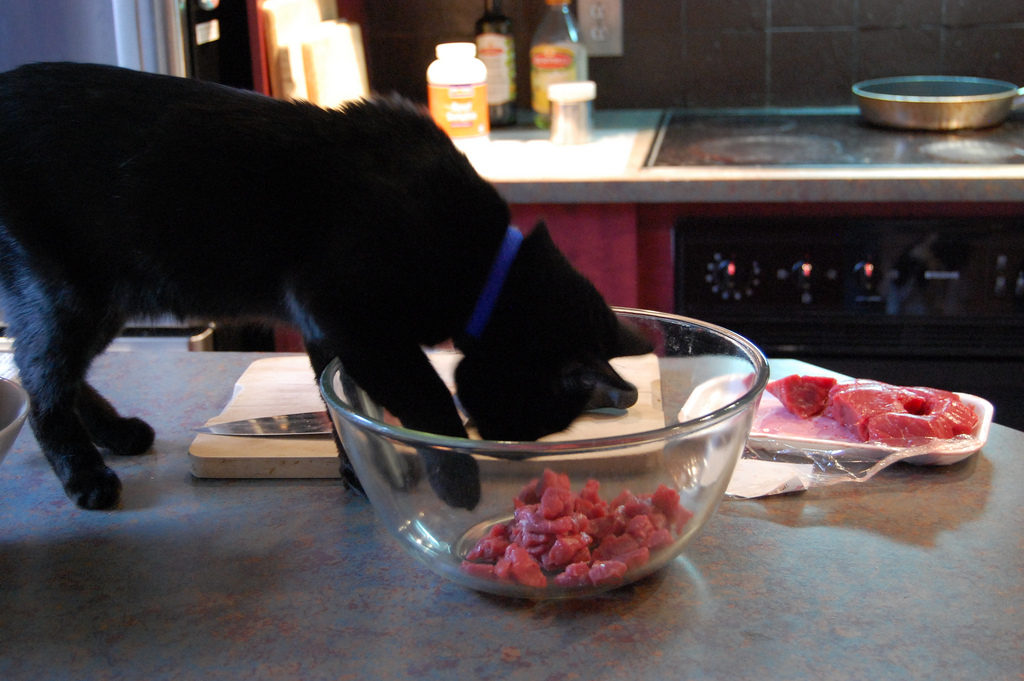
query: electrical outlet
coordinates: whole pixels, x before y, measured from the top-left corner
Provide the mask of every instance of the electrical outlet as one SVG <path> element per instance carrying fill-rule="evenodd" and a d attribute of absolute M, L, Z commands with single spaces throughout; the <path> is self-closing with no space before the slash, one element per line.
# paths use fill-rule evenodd
<path fill-rule="evenodd" d="M 623 56 L 623 33 L 622 0 L 577 0 L 577 15 L 582 39 L 587 49 L 588 57 Z"/>

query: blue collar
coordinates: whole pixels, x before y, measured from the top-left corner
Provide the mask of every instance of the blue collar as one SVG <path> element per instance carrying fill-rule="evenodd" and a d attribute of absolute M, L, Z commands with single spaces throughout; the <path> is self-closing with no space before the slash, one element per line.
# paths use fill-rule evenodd
<path fill-rule="evenodd" d="M 475 340 L 479 339 L 490 318 L 505 281 L 524 238 L 519 229 L 509 226 L 477 301 L 469 321 L 466 326 L 465 333 Z"/>

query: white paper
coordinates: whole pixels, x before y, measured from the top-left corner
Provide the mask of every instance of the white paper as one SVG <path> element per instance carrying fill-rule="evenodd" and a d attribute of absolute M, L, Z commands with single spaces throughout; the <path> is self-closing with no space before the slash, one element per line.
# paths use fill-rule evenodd
<path fill-rule="evenodd" d="M 813 464 L 800 464 L 764 461 L 742 458 L 738 461 L 726 491 L 726 495 L 747 498 L 752 498 L 805 490 L 809 487 L 809 481 L 814 468 Z"/>

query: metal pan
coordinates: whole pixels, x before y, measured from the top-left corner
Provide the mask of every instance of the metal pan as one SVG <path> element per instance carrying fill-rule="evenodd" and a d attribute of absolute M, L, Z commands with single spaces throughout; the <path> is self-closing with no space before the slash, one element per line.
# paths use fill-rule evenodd
<path fill-rule="evenodd" d="M 970 77 L 938 76 L 908 76 L 867 80 L 855 84 L 852 88 L 863 116 L 872 123 L 883 126 L 910 129 L 937 130 L 952 130 L 988 127 L 1001 124 L 1013 109 L 1024 107 L 1024 88 L 1004 81 Z"/>

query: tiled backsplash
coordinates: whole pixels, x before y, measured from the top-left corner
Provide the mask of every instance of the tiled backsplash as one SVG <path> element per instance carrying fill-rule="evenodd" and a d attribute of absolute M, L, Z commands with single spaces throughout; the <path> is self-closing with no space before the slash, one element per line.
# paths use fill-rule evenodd
<path fill-rule="evenodd" d="M 624 0 L 624 56 L 591 58 L 589 72 L 598 85 L 599 108 L 818 106 L 852 104 L 850 85 L 858 80 L 894 75 L 929 74 L 975 75 L 1024 84 L 1024 0 Z M 437 42 L 472 39 L 474 22 L 482 12 L 483 0 L 404 0 L 400 2 L 365 1 L 365 27 L 372 88 L 379 91 L 394 91 L 425 101 L 425 74 Z M 521 106 L 529 105 L 526 53 L 531 35 L 545 7 L 543 0 L 504 0 L 505 10 L 516 24 Z"/>

